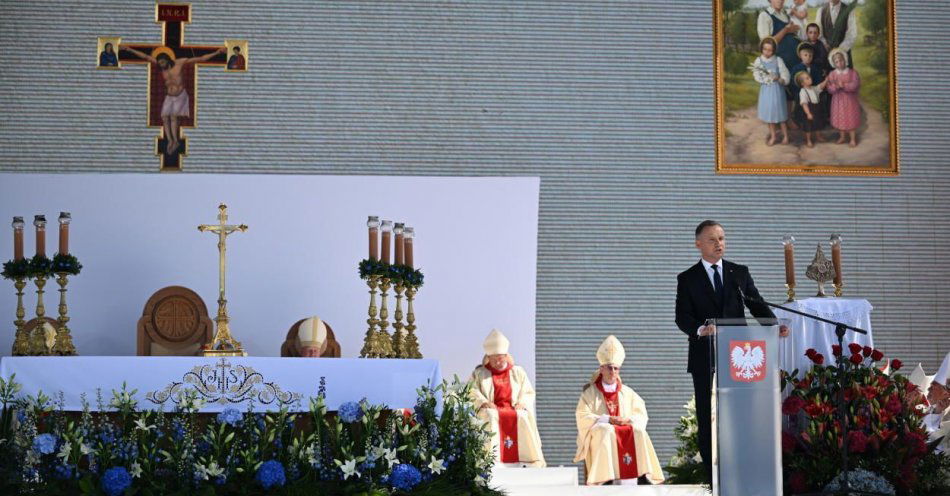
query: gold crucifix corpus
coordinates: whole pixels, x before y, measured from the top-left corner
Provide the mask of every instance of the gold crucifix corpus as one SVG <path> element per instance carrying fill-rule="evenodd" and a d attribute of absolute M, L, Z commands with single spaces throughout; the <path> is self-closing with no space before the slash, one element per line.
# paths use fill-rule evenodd
<path fill-rule="evenodd" d="M 248 225 L 230 225 L 226 223 L 228 218 L 226 205 L 220 204 L 218 217 L 219 225 L 199 225 L 198 230 L 202 232 L 209 231 L 218 235 L 219 262 L 219 289 L 218 310 L 216 318 L 216 330 L 211 343 L 202 350 L 203 356 L 246 356 L 246 352 L 241 347 L 241 343 L 233 338 L 229 329 L 229 318 L 227 314 L 227 301 L 225 297 L 226 239 L 228 235 L 238 231 L 244 232 L 248 229 Z"/>

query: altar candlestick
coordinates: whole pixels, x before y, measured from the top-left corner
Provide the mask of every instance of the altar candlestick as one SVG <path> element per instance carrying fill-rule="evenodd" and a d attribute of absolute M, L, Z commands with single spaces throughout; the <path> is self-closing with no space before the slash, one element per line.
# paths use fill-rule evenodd
<path fill-rule="evenodd" d="M 842 283 L 841 252 L 841 238 L 840 234 L 836 233 L 831 235 L 830 243 L 831 243 L 832 262 L 835 270 L 835 274 L 833 283 L 836 287 L 840 287 Z"/>
<path fill-rule="evenodd" d="M 381 254 L 381 261 L 385 264 L 390 263 L 390 252 L 391 254 L 390 246 L 392 226 L 392 222 L 387 220 L 383 220 L 381 226 L 382 233 Z"/>
<path fill-rule="evenodd" d="M 45 215 L 35 215 L 34 221 L 33 223 L 36 228 L 36 256 L 45 257 L 45 237 L 46 239 L 45 230 L 46 222 Z"/>
<path fill-rule="evenodd" d="M 71 221 L 71 214 L 68 212 L 61 212 L 59 218 L 59 253 L 64 255 L 69 253 L 68 249 L 69 229 L 69 225 Z"/>
<path fill-rule="evenodd" d="M 411 268 L 414 268 L 413 259 L 414 228 L 410 227 L 405 227 L 404 232 L 404 240 L 405 246 L 404 250 L 405 264 Z"/>
<path fill-rule="evenodd" d="M 395 235 L 394 246 L 395 244 L 395 264 L 400 265 L 404 264 L 404 223 L 395 223 L 393 231 Z"/>
<path fill-rule="evenodd" d="M 379 248 L 378 229 L 380 224 L 378 216 L 369 216 L 367 222 L 369 238 L 369 260 L 379 260 Z"/>
<path fill-rule="evenodd" d="M 22 217 L 13 217 L 12 225 L 14 232 L 14 260 L 21 260 L 24 258 L 23 251 L 24 253 L 23 230 L 25 224 Z"/>
<path fill-rule="evenodd" d="M 790 234 L 786 234 L 783 238 L 785 262 L 785 272 L 786 284 L 790 286 L 795 286 L 794 254 L 794 246 L 795 238 Z"/>

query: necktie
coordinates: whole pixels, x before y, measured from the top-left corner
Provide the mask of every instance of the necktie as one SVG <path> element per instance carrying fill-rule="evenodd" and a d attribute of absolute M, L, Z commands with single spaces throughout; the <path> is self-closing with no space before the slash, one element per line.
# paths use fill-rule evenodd
<path fill-rule="evenodd" d="M 718 264 L 714 264 L 710 266 L 713 268 L 714 272 L 713 278 L 714 282 L 714 287 L 717 298 L 722 298 L 723 289 L 723 285 L 721 277 L 718 268 Z"/>

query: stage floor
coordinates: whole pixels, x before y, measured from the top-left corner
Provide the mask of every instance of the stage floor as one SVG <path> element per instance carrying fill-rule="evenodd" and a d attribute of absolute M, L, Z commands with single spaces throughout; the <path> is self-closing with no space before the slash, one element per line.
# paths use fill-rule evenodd
<path fill-rule="evenodd" d="M 578 467 L 551 467 L 542 469 L 495 467 L 492 474 L 491 486 L 505 491 L 508 496 L 706 496 L 710 493 L 700 486 L 686 485 L 625 486 L 583 486 L 578 484 Z"/>

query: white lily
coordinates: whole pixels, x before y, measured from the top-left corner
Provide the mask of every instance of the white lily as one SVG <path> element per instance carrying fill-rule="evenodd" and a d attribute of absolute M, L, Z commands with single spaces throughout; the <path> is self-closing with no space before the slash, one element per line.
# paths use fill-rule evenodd
<path fill-rule="evenodd" d="M 71 442 L 64 442 L 57 456 L 57 457 L 62 458 L 64 462 L 67 460 L 71 453 Z"/>
<path fill-rule="evenodd" d="M 441 473 L 444 469 L 444 460 L 438 459 L 433 455 L 429 464 L 428 463 L 428 467 L 432 472 L 433 474 L 437 474 Z"/>
<path fill-rule="evenodd" d="M 384 452 L 384 457 L 388 464 L 393 467 L 401 462 L 398 459 L 398 454 L 397 450 L 387 448 Z"/>
<path fill-rule="evenodd" d="M 357 463 L 355 459 L 351 459 L 339 465 L 344 476 L 344 480 L 348 479 L 351 476 L 360 477 L 360 472 L 356 468 L 356 463 Z M 339 464 L 339 460 L 335 462 Z"/>
<path fill-rule="evenodd" d="M 83 455 L 95 454 L 96 453 L 94 449 L 88 445 L 84 443 L 83 442 L 80 446 L 80 453 Z"/>
<path fill-rule="evenodd" d="M 146 425 L 144 418 L 140 418 L 135 421 L 135 430 L 141 430 L 147 432 L 157 427 L 154 425 Z"/>
<path fill-rule="evenodd" d="M 141 476 L 142 474 L 142 469 L 139 463 L 137 462 L 133 462 L 131 466 L 130 474 L 133 478 L 137 478 Z"/>

